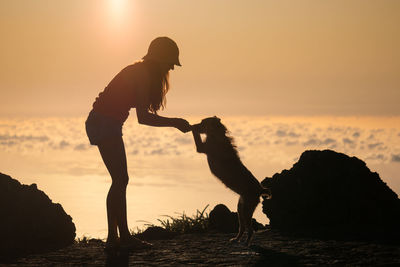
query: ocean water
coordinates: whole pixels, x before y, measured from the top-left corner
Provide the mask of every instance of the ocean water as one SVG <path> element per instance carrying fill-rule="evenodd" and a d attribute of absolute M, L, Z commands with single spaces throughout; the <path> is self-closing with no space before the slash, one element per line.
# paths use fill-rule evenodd
<path fill-rule="evenodd" d="M 61 203 L 76 225 L 78 238 L 83 235 L 102 238 L 106 237 L 106 217 L 105 200 L 111 181 L 96 147 L 89 145 L 84 128 L 85 117 L 51 117 L 47 118 L 0 118 L 0 172 L 7 174 L 25 184 L 36 183 L 54 202 Z M 398 194 L 400 193 L 400 117 L 227 117 L 222 120 L 234 138 L 242 160 L 249 170 L 260 180 L 289 168 L 296 162 L 303 151 L 309 149 L 332 149 L 364 160 L 372 171 L 378 172 L 383 180 Z M 222 185 L 209 171 L 205 155 L 196 152 L 191 133 L 184 134 L 173 128 L 159 128 L 140 125 L 131 117 L 124 126 L 124 139 L 126 147 L 130 180 L 127 191 L 128 211 L 128 222 L 131 229 L 140 228 L 148 223 L 159 224 L 158 219 L 164 219 L 163 215 L 193 214 L 209 205 L 208 211 L 218 203 L 222 203 L 235 210 L 238 197 Z M 260 223 L 269 223 L 259 204 L 254 216 Z M 198 123 L 201 118 L 189 118 L 190 123 Z"/>

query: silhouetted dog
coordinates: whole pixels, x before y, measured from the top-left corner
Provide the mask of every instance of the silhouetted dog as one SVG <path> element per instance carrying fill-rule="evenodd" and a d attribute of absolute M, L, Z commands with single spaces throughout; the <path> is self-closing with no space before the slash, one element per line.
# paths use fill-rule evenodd
<path fill-rule="evenodd" d="M 221 123 L 219 118 L 215 117 L 211 117 L 202 120 L 200 124 L 192 125 L 192 132 L 196 144 L 197 152 L 206 154 L 211 172 L 225 184 L 229 188 L 240 195 L 238 206 L 239 231 L 236 237 L 230 240 L 239 242 L 246 228 L 248 234 L 246 244 L 249 245 L 254 231 L 252 225 L 252 218 L 254 211 L 260 200 L 260 196 L 263 195 L 270 197 L 270 190 L 261 186 L 259 182 L 243 164 L 240 159 L 232 138 L 228 136 L 226 127 Z M 206 133 L 206 138 L 203 143 L 199 133 Z"/>

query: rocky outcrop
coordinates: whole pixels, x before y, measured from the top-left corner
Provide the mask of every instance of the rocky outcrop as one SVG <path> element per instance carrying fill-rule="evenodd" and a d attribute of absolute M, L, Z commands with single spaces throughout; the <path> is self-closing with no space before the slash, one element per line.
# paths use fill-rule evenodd
<path fill-rule="evenodd" d="M 61 205 L 53 203 L 43 191 L 37 189 L 36 184 L 29 185 L 23 185 L 9 176 L 0 173 L 0 258 L 9 258 L 23 254 L 42 251 L 64 247 L 73 243 L 75 236 L 75 226 L 70 216 L 66 214 Z"/>
<path fill-rule="evenodd" d="M 214 208 L 209 215 L 209 229 L 212 230 L 223 233 L 237 233 L 239 228 L 238 217 L 237 212 L 231 212 L 228 207 L 223 204 L 217 204 Z M 256 231 L 264 228 L 264 226 L 257 222 L 253 217 L 252 225 Z"/>
<path fill-rule="evenodd" d="M 323 151 L 305 151 L 290 170 L 286 170 L 262 181 L 262 185 L 271 189 L 273 198 L 263 200 L 263 211 L 270 220 L 271 227 L 277 229 L 317 229 L 321 228 L 362 229 L 370 231 L 374 229 L 385 229 L 389 231 L 396 230 L 400 222 L 400 201 L 395 193 L 382 181 L 377 173 L 371 172 L 362 160 L 329 150 Z"/>

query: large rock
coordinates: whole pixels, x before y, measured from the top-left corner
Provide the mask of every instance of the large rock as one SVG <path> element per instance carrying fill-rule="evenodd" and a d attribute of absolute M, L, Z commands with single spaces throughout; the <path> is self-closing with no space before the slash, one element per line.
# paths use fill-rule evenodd
<path fill-rule="evenodd" d="M 70 216 L 66 214 L 61 205 L 53 203 L 43 191 L 38 190 L 36 184 L 29 185 L 21 185 L 17 180 L 13 179 L 9 176 L 0 173 L 0 258 L 9 258 L 23 254 L 42 251 L 64 247 L 73 243 L 75 236 L 75 226 Z"/>
<path fill-rule="evenodd" d="M 239 229 L 238 217 L 237 212 L 231 212 L 228 207 L 223 204 L 217 204 L 214 208 L 209 215 L 209 229 L 224 233 L 237 233 Z M 265 228 L 261 223 L 258 223 L 253 217 L 252 224 L 255 231 Z"/>
<path fill-rule="evenodd" d="M 285 170 L 271 178 L 267 178 L 262 182 L 263 186 L 271 188 L 272 198 L 263 200 L 263 211 L 270 220 L 271 227 L 277 229 L 326 229 L 330 228 L 353 229 L 364 229 L 368 230 L 385 229 L 389 231 L 396 231 L 400 224 L 400 201 L 398 197 L 380 178 L 378 174 L 369 170 L 364 162 L 357 158 L 329 150 L 323 151 L 305 151 L 290 170 Z"/>

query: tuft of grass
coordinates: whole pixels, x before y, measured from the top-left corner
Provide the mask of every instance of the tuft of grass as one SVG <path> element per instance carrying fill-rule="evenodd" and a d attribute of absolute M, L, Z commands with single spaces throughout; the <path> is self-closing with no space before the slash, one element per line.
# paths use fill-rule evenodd
<path fill-rule="evenodd" d="M 144 223 L 144 227 L 146 228 L 140 228 L 136 226 L 136 228 L 132 229 L 130 229 L 130 234 L 134 236 L 135 235 L 142 234 L 147 228 L 157 226 L 147 221 L 143 220 L 139 220 L 136 222 L 140 222 Z"/>
<path fill-rule="evenodd" d="M 209 219 L 209 215 L 205 210 L 210 206 L 206 204 L 206 207 L 201 211 L 197 209 L 196 214 L 191 217 L 187 216 L 184 212 L 177 217 L 173 217 L 168 215 L 161 215 L 167 219 L 158 219 L 162 227 L 167 230 L 172 232 L 181 234 L 186 233 L 195 233 L 204 232 L 208 229 Z"/>
<path fill-rule="evenodd" d="M 195 233 L 204 232 L 208 230 L 209 220 L 209 215 L 205 210 L 210 206 L 206 204 L 206 207 L 201 211 L 196 209 L 196 214 L 191 217 L 187 216 L 184 212 L 176 217 L 171 216 L 167 215 L 162 215 L 162 217 L 166 217 L 166 219 L 156 219 L 161 225 L 161 227 L 171 232 L 179 234 L 190 233 Z M 130 230 L 132 235 L 142 234 L 147 228 L 158 226 L 150 223 L 145 223 L 146 229 L 136 227 L 136 229 Z"/>
<path fill-rule="evenodd" d="M 76 242 L 80 244 L 88 244 L 88 243 L 91 238 L 92 237 L 89 237 L 84 235 L 81 237 L 76 238 Z"/>
<path fill-rule="evenodd" d="M 155 226 L 154 224 L 147 223 L 145 224 L 144 224 L 147 228 L 142 228 L 137 227 L 134 229 L 130 229 L 131 236 L 132 235 L 134 235 L 132 236 L 143 233 L 149 226 L 150 227 Z"/>

